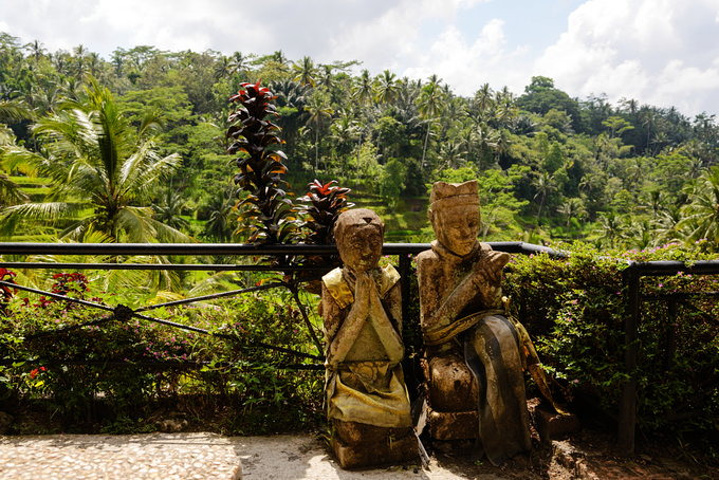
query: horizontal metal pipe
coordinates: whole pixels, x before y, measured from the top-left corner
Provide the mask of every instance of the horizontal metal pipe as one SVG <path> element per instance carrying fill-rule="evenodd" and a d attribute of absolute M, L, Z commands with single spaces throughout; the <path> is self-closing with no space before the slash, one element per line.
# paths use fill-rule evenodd
<path fill-rule="evenodd" d="M 123 366 L 156 367 L 165 369 L 176 368 L 201 368 L 211 364 L 215 368 L 225 368 L 232 367 L 234 372 L 239 373 L 256 373 L 256 369 L 250 367 L 246 368 L 237 368 L 235 364 L 228 362 L 217 362 L 182 360 L 132 361 L 108 360 L 63 359 L 44 363 L 48 367 L 71 365 L 104 366 Z M 305 364 L 301 363 L 289 364 L 274 364 L 266 362 L 265 365 L 269 365 L 278 370 L 295 370 L 324 371 L 326 367 L 322 364 Z M 32 363 L 36 361 L 32 359 L 0 359 L 0 365 L 5 366 L 9 366 L 14 363 L 21 362 Z M 263 364 L 259 361 L 256 365 Z"/>
<path fill-rule="evenodd" d="M 0 242 L 0 255 L 142 255 L 146 256 L 159 255 L 179 255 L 202 256 L 218 255 L 237 256 L 302 255 L 320 255 L 337 254 L 337 249 L 335 245 L 284 244 L 274 245 L 197 243 L 50 243 Z M 510 253 L 545 253 L 552 256 L 563 257 L 567 254 L 547 247 L 521 242 L 487 242 L 493 249 Z M 388 255 L 407 254 L 417 254 L 431 248 L 430 243 L 386 243 L 383 247 L 383 253 Z"/>
<path fill-rule="evenodd" d="M 719 273 L 719 260 L 710 260 L 708 261 L 698 261 L 689 263 L 680 261 L 661 261 L 639 262 L 630 262 L 628 268 L 636 271 L 639 276 L 666 276 L 675 275 L 681 272 L 689 274 L 715 274 Z"/>
<path fill-rule="evenodd" d="M 124 270 L 165 271 L 173 270 L 190 271 L 252 271 L 263 272 L 286 271 L 327 271 L 327 267 L 295 266 L 286 266 L 280 267 L 269 265 L 222 264 L 167 264 L 157 263 L 149 264 L 127 263 L 80 263 L 28 262 L 0 262 L 0 266 L 10 269 L 32 269 L 47 270 L 51 269 L 64 270 Z"/>

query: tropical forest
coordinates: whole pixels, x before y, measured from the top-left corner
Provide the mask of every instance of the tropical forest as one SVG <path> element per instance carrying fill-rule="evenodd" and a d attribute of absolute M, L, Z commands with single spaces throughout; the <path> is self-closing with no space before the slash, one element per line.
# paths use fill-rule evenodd
<path fill-rule="evenodd" d="M 354 206 L 374 209 L 386 224 L 385 243 L 427 244 L 435 237 L 426 215 L 432 183 L 479 181 L 482 242 L 524 242 L 550 248 L 562 255 L 515 255 L 505 271 L 504 288 L 517 315 L 533 338 L 560 402 L 614 426 L 625 375 L 624 352 L 627 287 L 622 273 L 629 262 L 718 260 L 719 250 L 719 122 L 715 111 L 689 116 L 676 109 L 643 104 L 629 97 L 612 103 L 602 94 L 573 99 L 548 76 L 536 76 L 519 92 L 478 77 L 475 94 L 462 97 L 438 76 L 416 79 L 364 70 L 361 59 L 339 59 L 331 64 L 266 52 L 166 51 L 148 45 L 116 49 L 107 59 L 81 45 L 69 50 L 48 51 L 43 45 L 0 33 L 0 241 L 20 243 L 331 244 L 331 222 L 339 211 Z M 11 432 L 63 431 L 146 432 L 160 427 L 154 415 L 164 408 L 179 409 L 190 424 L 210 410 L 219 432 L 282 432 L 322 421 L 321 336 L 316 294 L 290 266 L 317 265 L 328 259 L 258 256 L 239 260 L 221 255 L 98 255 L 93 258 L 3 254 L 2 262 L 205 263 L 215 265 L 249 262 L 276 266 L 280 273 L 214 271 L 194 272 L 1 268 L 0 297 L 0 408 L 16 416 Z M 714 459 L 719 458 L 719 312 L 716 302 L 717 276 L 676 273 L 644 278 L 638 380 L 638 427 L 645 437 L 660 433 L 683 445 L 699 437 Z M 129 314 L 103 320 L 61 297 L 130 308 L 159 305 L 152 315 L 199 329 L 188 333 Z M 411 298 L 404 332 L 409 363 L 422 356 L 415 297 Z M 182 310 L 166 302 L 250 286 L 251 299 L 211 299 Z M 22 420 L 30 410 L 52 412 L 42 427 Z M 301 354 L 289 363 L 277 357 L 290 349 Z M 275 291 L 262 287 L 276 281 L 291 287 Z M 420 369 L 405 366 L 409 386 Z M 262 350 L 268 343 L 286 350 Z"/>

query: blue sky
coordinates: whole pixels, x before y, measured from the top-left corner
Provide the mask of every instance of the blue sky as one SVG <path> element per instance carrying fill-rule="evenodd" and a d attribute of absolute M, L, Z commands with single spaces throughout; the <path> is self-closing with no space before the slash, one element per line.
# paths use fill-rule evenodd
<path fill-rule="evenodd" d="M 534 74 L 553 78 L 557 86 L 577 98 L 605 94 L 614 105 L 624 97 L 663 107 L 674 106 L 689 116 L 704 112 L 719 114 L 719 0 L 267 0 L 243 3 L 232 0 L 31 0 L 0 0 L 0 30 L 21 38 L 24 43 L 37 39 L 49 50 L 68 49 L 81 44 L 107 58 L 114 49 L 150 44 L 166 50 L 192 49 L 265 54 L 281 49 L 292 60 L 308 54 L 317 61 L 358 60 L 374 74 L 388 68 L 399 75 L 420 79 L 436 73 L 458 94 L 471 95 L 485 82 L 498 89 L 506 85 L 515 93 L 521 93 Z"/>

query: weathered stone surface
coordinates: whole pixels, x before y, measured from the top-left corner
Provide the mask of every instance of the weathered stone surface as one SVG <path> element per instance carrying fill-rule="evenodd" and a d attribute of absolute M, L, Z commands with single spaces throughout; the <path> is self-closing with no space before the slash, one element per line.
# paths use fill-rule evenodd
<path fill-rule="evenodd" d="M 433 439 L 445 441 L 466 440 L 471 440 L 476 439 L 479 429 L 478 412 L 475 410 L 460 412 L 444 412 L 430 411 L 428 418 L 430 435 Z"/>
<path fill-rule="evenodd" d="M 333 423 L 334 432 L 336 437 L 346 444 L 357 444 L 362 443 L 381 444 L 392 438 L 402 438 L 408 435 L 412 432 L 410 427 L 393 428 L 382 427 L 354 422 L 344 422 L 334 420 Z"/>
<path fill-rule="evenodd" d="M 531 448 L 523 377 L 520 344 L 523 338 L 514 321 L 506 317 L 501 287 L 502 270 L 511 257 L 507 254 L 493 251 L 489 245 L 478 242 L 480 220 L 477 181 L 460 184 L 435 183 L 430 198 L 429 216 L 437 239 L 430 250 L 421 253 L 417 258 L 420 295 L 420 318 L 426 350 L 425 370 L 430 414 L 428 418 L 430 435 L 437 440 L 469 440 L 481 437 L 481 446 L 492 463 L 497 464 L 516 454 Z M 475 422 L 467 421 L 474 414 Z"/>
<path fill-rule="evenodd" d="M 339 465 L 345 469 L 365 468 L 369 466 L 377 466 L 398 464 L 416 461 L 418 457 L 418 446 L 416 438 L 410 429 L 405 429 L 406 434 L 402 437 L 393 437 L 387 436 L 380 442 L 367 442 L 351 444 L 347 444 L 337 437 L 332 439 L 332 447 L 334 455 Z"/>
<path fill-rule="evenodd" d="M 339 464 L 344 468 L 358 468 L 388 464 L 417 458 L 418 452 L 417 442 L 412 430 L 409 400 L 400 362 L 405 354 L 401 334 L 401 294 L 398 273 L 390 266 L 381 269 L 378 264 L 382 252 L 384 225 L 374 212 L 365 208 L 346 211 L 339 216 L 334 229 L 334 234 L 344 266 L 325 275 L 322 280 L 322 312 L 326 334 L 328 378 L 326 396 L 329 417 L 333 424 L 332 447 Z"/>
<path fill-rule="evenodd" d="M 433 387 L 429 391 L 429 401 L 435 411 L 450 412 L 460 412 L 470 409 L 476 411 L 478 392 L 477 382 L 460 356 L 454 353 L 450 353 L 446 355 L 430 357 L 427 362 L 427 378 Z"/>
<path fill-rule="evenodd" d="M 549 442 L 553 440 L 559 440 L 570 434 L 578 432 L 581 427 L 578 417 L 574 414 L 559 414 L 555 412 L 551 412 L 540 407 L 534 409 L 534 417 L 536 425 L 540 438 L 544 442 Z"/>

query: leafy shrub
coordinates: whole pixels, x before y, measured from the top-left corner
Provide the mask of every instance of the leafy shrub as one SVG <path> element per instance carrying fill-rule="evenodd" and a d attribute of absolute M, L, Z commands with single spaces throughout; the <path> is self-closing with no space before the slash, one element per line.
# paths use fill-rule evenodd
<path fill-rule="evenodd" d="M 208 411 L 201 415 L 213 415 L 209 412 L 228 411 L 220 428 L 226 431 L 255 433 L 296 429 L 317 422 L 323 376 L 316 370 L 285 370 L 288 363 L 307 364 L 307 358 L 298 360 L 260 346 L 266 344 L 302 351 L 312 348 L 298 309 L 292 305 L 287 292 L 261 292 L 246 298 L 223 301 L 215 305 L 199 305 L 185 311 L 168 309 L 155 313 L 158 318 L 169 317 L 182 324 L 200 326 L 215 335 L 204 335 L 135 319 L 118 321 L 86 308 L 67 308 L 66 303 L 49 300 L 33 303 L 14 300 L 0 329 L 0 356 L 6 368 L 0 371 L 0 383 L 4 388 L 4 409 L 19 403 L 21 409 L 35 405 L 50 411 L 63 422 L 65 430 L 98 430 L 117 432 L 142 429 L 158 405 L 174 404 L 176 409 L 183 404 L 182 398 L 195 398 Z"/>
<path fill-rule="evenodd" d="M 665 260 L 687 260 L 698 255 L 675 244 L 640 252 L 599 252 L 588 247 L 574 245 L 568 259 L 553 260 L 546 256 L 515 257 L 507 274 L 505 291 L 512 297 L 517 314 L 533 336 L 542 360 L 565 387 L 570 396 L 577 395 L 598 405 L 609 415 L 617 413 L 623 381 L 627 378 L 624 365 L 624 323 L 627 316 L 627 292 L 621 277 L 628 258 L 638 261 Z M 716 292 L 719 282 L 716 276 L 694 276 L 680 273 L 674 277 L 643 277 L 641 287 L 643 297 L 639 332 L 640 354 L 637 375 L 639 386 L 639 426 L 647 431 L 708 432 L 716 431 L 719 413 L 719 310 L 714 297 L 690 296 L 702 292 Z"/>
<path fill-rule="evenodd" d="M 242 212 L 240 228 L 250 232 L 249 243 L 290 243 L 296 234 L 296 208 L 287 196 L 286 183 L 281 177 L 288 171 L 283 162 L 288 158 L 279 148 L 284 142 L 279 135 L 280 128 L 270 120 L 277 115 L 276 108 L 272 102 L 277 98 L 265 87 L 261 87 L 259 83 L 242 83 L 240 91 L 229 100 L 237 104 L 237 109 L 228 117 L 231 124 L 226 135 L 232 140 L 227 152 L 240 155 L 235 159 L 240 172 L 235 176 L 235 183 L 248 193 L 239 204 L 246 207 Z"/>

